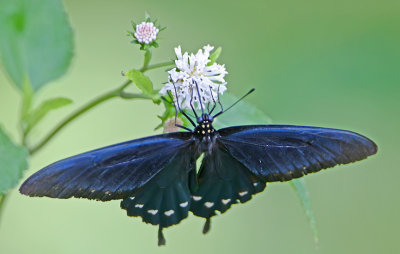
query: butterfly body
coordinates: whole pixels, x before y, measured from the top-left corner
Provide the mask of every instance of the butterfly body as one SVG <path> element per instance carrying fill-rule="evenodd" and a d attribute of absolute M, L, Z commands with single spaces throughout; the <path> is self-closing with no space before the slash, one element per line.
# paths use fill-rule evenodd
<path fill-rule="evenodd" d="M 121 198 L 121 208 L 126 210 L 128 216 L 139 216 L 147 223 L 159 226 L 159 244 L 165 243 L 161 229 L 178 223 L 188 216 L 189 211 L 196 215 L 207 219 L 203 232 L 208 232 L 210 225 L 210 218 L 219 212 L 224 213 L 234 204 L 247 202 L 255 194 L 264 190 L 267 182 L 286 181 L 326 168 L 363 159 L 377 151 L 375 143 L 362 135 L 349 131 L 316 127 L 281 125 L 260 125 L 238 126 L 215 130 L 212 125 L 213 117 L 203 113 L 193 131 L 170 133 L 129 141 L 80 154 L 54 163 L 37 172 L 25 181 L 20 189 L 21 193 L 31 196 L 46 196 L 54 198 L 65 198 L 76 197 L 106 201 Z M 204 153 L 200 169 L 196 172 L 196 160 Z"/>
<path fill-rule="evenodd" d="M 217 139 L 219 135 L 212 125 L 213 118 L 207 114 L 202 114 L 202 116 L 197 119 L 197 125 L 192 132 L 194 137 L 195 137 L 197 145 L 198 156 L 202 153 L 204 152 L 209 153 L 212 149 L 215 144 Z"/>

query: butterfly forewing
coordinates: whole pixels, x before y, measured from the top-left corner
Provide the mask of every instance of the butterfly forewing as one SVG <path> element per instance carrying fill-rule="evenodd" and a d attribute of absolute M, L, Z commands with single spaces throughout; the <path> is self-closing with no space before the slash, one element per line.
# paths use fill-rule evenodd
<path fill-rule="evenodd" d="M 223 144 L 231 156 L 240 162 L 254 174 L 263 178 L 268 182 L 277 181 L 287 181 L 314 172 L 340 164 L 344 164 L 364 159 L 369 156 L 377 153 L 377 147 L 375 143 L 369 139 L 359 134 L 348 131 L 335 129 L 315 127 L 298 126 L 276 125 L 257 125 L 255 126 L 242 126 L 225 128 L 218 131 L 219 135 L 218 141 Z"/>
<path fill-rule="evenodd" d="M 26 180 L 20 188 L 20 192 L 26 195 L 33 196 L 46 196 L 56 198 L 63 198 L 78 197 L 105 201 L 115 199 L 121 199 L 129 197 L 134 190 L 143 186 L 167 166 L 177 156 L 191 149 L 194 143 L 191 133 L 170 133 L 126 142 L 88 152 L 59 161 L 52 164 L 39 171 Z"/>
<path fill-rule="evenodd" d="M 21 193 L 31 196 L 46 196 L 56 198 L 78 197 L 104 201 L 121 198 L 121 208 L 126 210 L 129 216 L 140 216 L 146 222 L 159 226 L 158 238 L 160 246 L 166 243 L 161 229 L 178 223 L 188 216 L 189 210 L 198 216 L 206 218 L 206 222 L 203 230 L 205 234 L 210 228 L 210 219 L 217 211 L 224 213 L 235 203 L 248 201 L 255 194 L 264 190 L 267 182 L 285 181 L 340 164 L 345 164 L 363 159 L 377 152 L 377 147 L 374 142 L 359 134 L 343 130 L 314 127 L 278 125 L 262 125 L 229 127 L 216 131 L 212 128 L 208 115 L 205 120 L 199 124 L 193 132 L 181 132 L 159 135 L 126 142 L 88 152 L 56 162 L 39 171 L 26 180 L 20 188 Z M 196 160 L 202 152 L 204 156 L 198 175 L 196 173 Z"/>

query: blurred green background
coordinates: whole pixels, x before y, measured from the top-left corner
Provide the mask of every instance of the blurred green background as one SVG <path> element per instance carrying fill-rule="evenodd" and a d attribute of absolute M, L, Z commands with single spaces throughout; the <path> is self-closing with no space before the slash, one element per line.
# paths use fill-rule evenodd
<path fill-rule="evenodd" d="M 157 228 L 143 223 L 139 218 L 129 218 L 119 207 L 119 200 L 105 203 L 78 199 L 62 200 L 43 198 L 29 198 L 12 191 L 5 208 L 0 226 L 0 253 L 218 253 L 400 253 L 398 241 L 400 224 L 399 152 L 400 106 L 400 2 L 387 0 L 379 1 L 349 0 L 324 1 L 318 0 L 288 1 L 127 1 L 87 1 L 69 0 L 64 2 L 75 33 L 76 51 L 71 67 L 65 76 L 40 91 L 37 101 L 59 95 L 74 99 L 74 104 L 50 115 L 35 132 L 39 138 L 67 113 L 100 93 L 116 87 L 124 81 L 121 72 L 141 66 L 142 54 L 126 35 L 131 20 L 141 21 L 146 10 L 168 28 L 160 34 L 163 40 L 159 49 L 153 51 L 153 64 L 174 58 L 173 47 L 181 44 L 185 51 L 194 51 L 206 44 L 224 47 L 219 62 L 227 65 L 228 90 L 239 96 L 254 86 L 257 91 L 247 99 L 267 113 L 274 123 L 312 125 L 348 129 L 362 133 L 373 139 L 379 146 L 378 154 L 364 161 L 324 171 L 306 177 L 319 230 L 320 242 L 319 249 L 315 247 L 312 232 L 297 198 L 287 183 L 270 183 L 266 191 L 244 205 L 236 205 L 227 213 L 214 219 L 211 231 L 207 236 L 200 234 L 204 220 L 192 215 L 177 226 L 166 229 L 167 247 L 158 248 L 156 244 Z M 53 161 L 101 146 L 154 134 L 153 129 L 158 123 L 156 116 L 163 109 L 148 102 L 115 100 L 102 105 L 75 121 L 42 150 L 32 158 L 26 177 Z M 20 108 L 19 93 L 2 71 L 0 77 L 0 123 L 15 140 L 19 140 L 17 121 Z M 163 69 L 147 73 L 158 88 L 168 78 Z"/>

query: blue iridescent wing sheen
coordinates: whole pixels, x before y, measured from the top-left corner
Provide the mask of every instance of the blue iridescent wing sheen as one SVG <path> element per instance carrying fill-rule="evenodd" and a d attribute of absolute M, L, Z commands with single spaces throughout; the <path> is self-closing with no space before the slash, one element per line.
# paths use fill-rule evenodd
<path fill-rule="evenodd" d="M 195 143 L 191 133 L 185 132 L 179 132 L 154 136 L 130 141 L 106 147 L 91 151 L 58 161 L 48 166 L 37 172 L 27 179 L 20 188 L 20 193 L 30 196 L 44 196 L 63 199 L 73 197 L 92 199 L 104 201 L 115 199 L 123 199 L 131 196 L 132 193 L 147 183 L 177 157 L 193 157 L 190 153 L 191 148 Z"/>
<path fill-rule="evenodd" d="M 126 210 L 128 216 L 138 216 L 142 217 L 143 221 L 154 225 L 158 225 L 163 228 L 179 223 L 182 219 L 187 218 L 191 202 L 190 182 L 190 178 L 196 177 L 196 161 L 193 155 L 194 151 L 187 149 L 176 156 L 168 164 L 160 173 L 140 188 L 131 193 L 130 197 L 124 199 L 121 203 L 121 208 Z"/>
<path fill-rule="evenodd" d="M 336 129 L 316 127 L 281 125 L 255 125 L 251 126 L 241 126 L 225 128 L 217 131 L 221 135 L 217 140 L 228 152 L 234 159 L 241 163 L 254 174 L 263 178 L 266 182 L 285 181 L 341 164 L 346 164 L 364 159 L 377 152 L 377 146 L 373 141 L 359 134 L 349 131 Z"/>
<path fill-rule="evenodd" d="M 242 203 L 249 201 L 253 195 L 264 190 L 266 185 L 264 180 L 250 171 L 241 163 L 230 155 L 223 145 L 216 143 L 211 152 L 205 154 L 198 175 L 198 188 L 192 194 L 191 211 L 197 216 L 209 219 L 211 217 L 216 215 L 216 211 L 223 213 L 227 211 L 231 206 L 239 201 Z M 204 232 L 208 232 L 207 228 Z"/>

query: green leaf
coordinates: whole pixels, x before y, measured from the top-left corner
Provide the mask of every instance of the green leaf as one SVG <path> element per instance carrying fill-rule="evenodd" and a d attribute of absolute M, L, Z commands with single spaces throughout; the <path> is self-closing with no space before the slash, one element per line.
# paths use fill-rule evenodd
<path fill-rule="evenodd" d="M 210 58 L 209 56 L 210 62 L 206 65 L 210 66 L 216 62 L 220 55 L 222 51 L 222 49 L 223 48 L 219 47 L 210 55 Z"/>
<path fill-rule="evenodd" d="M 295 191 L 297 195 L 301 202 L 302 207 L 305 212 L 309 222 L 311 229 L 313 230 L 315 243 L 318 245 L 319 239 L 318 235 L 318 231 L 315 218 L 314 215 L 311 205 L 310 197 L 305 182 L 303 178 L 298 178 L 300 179 L 295 179 L 289 182 L 291 186 Z"/>
<path fill-rule="evenodd" d="M 66 71 L 70 63 L 73 53 L 73 36 L 71 28 L 61 0 L 2 0 L 0 3 L 0 45 L 1 59 L 4 67 L 10 77 L 17 86 L 22 90 L 25 82 L 27 82 L 32 85 L 34 91 L 36 91 L 45 84 L 63 75 Z"/>
<path fill-rule="evenodd" d="M 131 24 L 135 32 L 136 32 L 136 26 L 137 26 L 136 22 L 132 21 L 131 20 Z M 134 35 L 134 33 L 130 32 L 128 32 L 132 35 Z"/>
<path fill-rule="evenodd" d="M 25 134 L 29 133 L 31 129 L 51 111 L 68 105 L 72 104 L 72 100 L 68 99 L 69 98 L 57 97 L 59 98 L 55 98 L 47 100 L 43 102 L 32 112 L 28 114 L 24 120 L 25 128 Z"/>
<path fill-rule="evenodd" d="M 175 117 L 175 113 L 176 114 L 174 106 L 171 104 L 170 104 L 164 100 L 162 100 L 163 104 L 165 108 L 165 109 L 162 115 L 157 117 L 161 120 L 161 123 L 157 126 L 155 127 L 155 131 L 156 130 L 163 127 L 165 122 L 169 119 Z"/>
<path fill-rule="evenodd" d="M 149 78 L 146 76 L 141 72 L 137 70 L 132 70 L 128 72 L 124 75 L 130 80 L 133 81 L 140 90 L 145 94 L 150 96 L 153 95 L 153 85 Z"/>
<path fill-rule="evenodd" d="M 262 111 L 252 104 L 244 100 L 242 100 L 236 105 L 216 118 L 214 121 L 213 126 L 217 129 L 231 126 L 236 125 L 263 124 L 267 124 L 271 122 L 271 119 Z M 225 109 L 237 101 L 237 97 L 227 93 L 221 96 L 221 102 Z M 220 109 L 218 105 L 214 112 L 218 112 Z"/>
<path fill-rule="evenodd" d="M 145 21 L 147 22 L 151 22 L 151 18 L 150 14 L 146 11 L 145 12 Z"/>
<path fill-rule="evenodd" d="M 28 153 L 24 147 L 20 146 L 14 144 L 3 131 L 0 126 L 0 194 L 5 194 L 10 189 L 16 186 L 23 174 L 23 171 L 27 169 L 28 165 L 27 161 Z"/>

